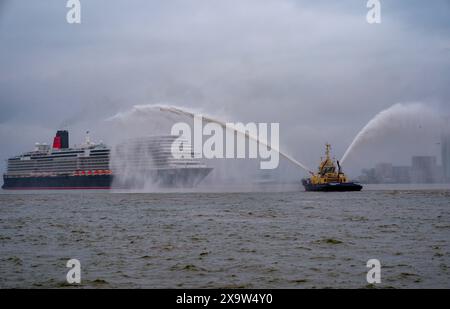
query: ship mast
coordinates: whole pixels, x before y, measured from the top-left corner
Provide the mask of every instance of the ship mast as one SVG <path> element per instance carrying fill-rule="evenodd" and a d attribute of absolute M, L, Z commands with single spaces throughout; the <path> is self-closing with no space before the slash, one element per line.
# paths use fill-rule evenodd
<path fill-rule="evenodd" d="M 326 159 L 327 161 L 331 159 L 330 157 L 331 147 L 331 146 L 328 142 L 326 145 Z"/>

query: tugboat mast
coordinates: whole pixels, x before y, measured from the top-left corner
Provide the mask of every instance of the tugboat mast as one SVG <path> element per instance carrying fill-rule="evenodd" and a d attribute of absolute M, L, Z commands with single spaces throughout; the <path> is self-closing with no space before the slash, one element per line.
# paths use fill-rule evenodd
<path fill-rule="evenodd" d="M 328 142 L 326 145 L 326 159 L 329 160 L 330 160 L 331 146 Z"/>

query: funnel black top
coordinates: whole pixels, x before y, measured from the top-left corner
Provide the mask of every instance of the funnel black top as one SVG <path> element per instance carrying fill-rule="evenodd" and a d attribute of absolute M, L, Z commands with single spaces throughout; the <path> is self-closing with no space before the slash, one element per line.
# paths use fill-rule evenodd
<path fill-rule="evenodd" d="M 56 136 L 59 136 L 61 141 L 61 149 L 65 149 L 69 148 L 69 134 L 67 130 L 58 130 Z"/>

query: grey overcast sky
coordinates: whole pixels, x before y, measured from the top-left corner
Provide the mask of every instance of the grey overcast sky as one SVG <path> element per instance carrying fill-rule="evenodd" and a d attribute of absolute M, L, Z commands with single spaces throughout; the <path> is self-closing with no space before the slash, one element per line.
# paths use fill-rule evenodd
<path fill-rule="evenodd" d="M 341 155 L 361 128 L 378 112 L 398 102 L 421 102 L 445 115 L 450 109 L 450 0 L 381 0 L 382 24 L 372 26 L 366 22 L 366 0 L 320 1 L 280 0 L 188 0 L 151 1 L 129 0 L 82 0 L 81 25 L 71 25 L 66 22 L 66 0 L 12 1 L 0 0 L 0 156 L 2 160 L 21 151 L 29 150 L 36 141 L 50 141 L 55 130 L 62 127 L 72 130 L 75 140 L 82 137 L 82 128 L 94 128 L 97 122 L 137 104 L 165 103 L 201 109 L 212 115 L 227 115 L 229 121 L 280 122 L 281 145 L 298 159 L 314 167 L 325 142 L 333 142 L 337 156 Z M 376 142 L 378 148 L 390 148 L 365 164 L 374 164 L 376 160 L 388 160 L 400 144 L 394 140 L 388 143 Z M 417 154 L 431 142 L 418 140 Z M 401 153 L 402 159 L 392 158 L 395 163 L 406 163 L 410 159 Z"/>

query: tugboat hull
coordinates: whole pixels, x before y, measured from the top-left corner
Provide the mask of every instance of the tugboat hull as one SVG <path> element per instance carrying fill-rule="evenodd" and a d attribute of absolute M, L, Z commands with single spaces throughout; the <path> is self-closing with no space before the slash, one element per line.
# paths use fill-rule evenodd
<path fill-rule="evenodd" d="M 361 191 L 363 187 L 359 184 L 351 182 L 343 183 L 336 183 L 316 184 L 312 184 L 309 182 L 305 180 L 302 181 L 305 191 L 326 192 L 340 192 L 357 191 Z"/>

